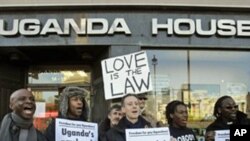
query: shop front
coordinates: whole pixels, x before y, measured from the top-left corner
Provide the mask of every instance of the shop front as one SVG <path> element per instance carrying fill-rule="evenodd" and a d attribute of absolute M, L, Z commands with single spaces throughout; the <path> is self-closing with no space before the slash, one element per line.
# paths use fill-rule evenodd
<path fill-rule="evenodd" d="M 167 10 L 163 8 L 150 10 L 141 8 L 136 10 L 125 8 L 119 11 L 106 8 L 91 10 L 89 8 L 79 7 L 65 10 L 41 7 L 35 10 L 6 10 L 0 14 L 0 57 L 1 65 L 0 69 L 1 107 L 1 116 L 8 111 L 8 97 L 11 91 L 18 88 L 27 87 L 33 91 L 38 104 L 43 105 L 40 111 L 46 111 L 41 115 L 36 115 L 37 125 L 41 130 L 45 128 L 49 119 L 57 115 L 57 99 L 63 87 L 74 85 L 86 88 L 89 92 L 87 99 L 91 108 L 90 121 L 98 122 L 104 117 L 110 104 L 119 102 L 119 99 L 105 101 L 101 68 L 101 60 L 142 50 L 147 52 L 153 86 L 154 90 L 148 93 L 147 108 L 156 116 L 157 120 L 166 123 L 165 114 L 165 107 L 170 101 L 178 99 L 184 101 L 189 107 L 190 128 L 204 129 L 213 119 L 213 105 L 220 96 L 229 95 L 235 99 L 241 111 L 249 112 L 249 102 L 247 98 L 250 88 L 250 39 L 250 18 L 249 13 L 225 8 L 223 12 L 218 9 L 193 10 L 189 9 L 184 10 L 179 8 Z M 197 130 L 199 135 L 203 134 L 203 130 Z"/>

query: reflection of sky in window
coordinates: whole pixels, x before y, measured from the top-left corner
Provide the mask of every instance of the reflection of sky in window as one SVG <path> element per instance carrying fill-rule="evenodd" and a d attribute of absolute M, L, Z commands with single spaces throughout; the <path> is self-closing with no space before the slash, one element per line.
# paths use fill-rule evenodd
<path fill-rule="evenodd" d="M 250 52 L 222 51 L 193 51 L 193 49 L 190 53 L 190 84 L 217 84 L 221 86 L 222 94 L 226 94 L 225 90 L 227 89 L 227 83 L 235 82 L 244 84 L 248 87 L 250 84 L 249 80 L 250 76 Z M 154 85 L 154 67 L 152 64 L 152 59 L 154 55 L 157 59 L 156 71 L 156 78 L 157 90 L 167 85 L 171 88 L 180 89 L 182 86 L 182 84 L 187 84 L 187 51 L 183 50 L 147 50 L 147 54 L 152 78 L 152 82 Z M 250 86 L 247 90 L 250 91 Z M 166 80 L 162 79 L 166 78 Z"/>
<path fill-rule="evenodd" d="M 187 83 L 187 53 L 186 51 L 182 51 L 162 50 L 147 50 L 147 53 L 149 64 L 152 80 L 153 85 L 154 83 L 154 68 L 152 64 L 152 59 L 154 55 L 157 59 L 156 72 L 156 78 L 157 90 L 160 90 L 161 88 L 168 87 L 176 89 L 180 89 L 182 86 L 182 84 Z M 165 78 L 167 80 L 162 80 Z M 160 85 L 157 84 L 159 83 Z"/>
<path fill-rule="evenodd" d="M 190 71 L 191 84 L 216 84 L 220 85 L 221 89 L 221 94 L 229 94 L 226 90 L 230 89 L 228 84 L 231 83 L 237 83 L 240 85 L 244 85 L 249 86 L 250 82 L 249 83 L 250 73 L 250 54 L 249 52 L 221 51 L 190 51 Z"/>

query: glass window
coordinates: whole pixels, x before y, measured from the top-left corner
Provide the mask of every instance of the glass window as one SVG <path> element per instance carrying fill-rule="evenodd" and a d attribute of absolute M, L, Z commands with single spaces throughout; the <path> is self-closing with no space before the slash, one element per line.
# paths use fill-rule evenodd
<path fill-rule="evenodd" d="M 152 115 L 157 115 L 156 119 L 160 120 L 165 123 L 166 122 L 165 117 L 165 108 L 166 104 L 173 100 L 179 99 L 180 101 L 182 98 L 182 90 L 183 84 L 187 84 L 188 82 L 187 69 L 187 52 L 185 51 L 175 51 L 151 50 L 147 50 L 148 60 L 150 61 L 149 63 L 152 79 L 152 81 L 154 89 L 148 96 L 149 97 L 147 101 L 147 109 L 148 109 L 154 114 Z M 153 105 L 154 106 L 149 106 L 149 105 Z"/>
<path fill-rule="evenodd" d="M 49 70 L 42 70 L 30 71 L 28 75 L 28 78 L 29 84 L 61 84 L 78 83 L 85 83 L 90 84 L 90 72 L 86 72 L 83 70 L 59 70 L 61 69 L 55 70 L 51 70 L 47 69 Z"/>
<path fill-rule="evenodd" d="M 154 89 L 149 95 L 150 98 L 147 101 L 147 106 L 146 108 L 156 115 L 156 119 L 166 122 L 165 115 L 165 107 L 171 100 L 182 100 L 188 105 L 189 117 L 189 127 L 199 129 L 198 134 L 203 135 L 204 128 L 205 128 L 214 120 L 213 111 L 215 101 L 220 97 L 224 95 L 228 95 L 233 97 L 238 105 L 240 110 L 244 112 L 250 111 L 247 107 L 247 96 L 250 90 L 250 52 L 244 51 L 223 51 L 191 50 L 147 50 L 148 59 L 150 65 L 152 81 Z"/>
<path fill-rule="evenodd" d="M 35 67 L 31 67 L 28 73 L 28 86 L 31 90 L 35 97 L 37 107 L 35 115 L 34 122 L 35 127 L 41 131 L 44 131 L 47 127 L 51 119 L 54 118 L 58 116 L 58 98 L 60 94 L 61 91 L 67 86 L 75 86 L 84 87 L 85 89 L 89 91 L 89 95 L 85 98 L 88 103 L 89 107 L 90 105 L 90 97 L 91 83 L 90 79 L 91 77 L 91 73 L 82 67 L 68 66 L 59 66 L 61 67 L 53 66 L 37 66 Z"/>

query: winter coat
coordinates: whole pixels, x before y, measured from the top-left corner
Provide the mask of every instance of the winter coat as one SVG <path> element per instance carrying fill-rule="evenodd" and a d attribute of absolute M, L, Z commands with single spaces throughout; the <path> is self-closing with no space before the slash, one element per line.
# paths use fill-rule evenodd
<path fill-rule="evenodd" d="M 99 139 L 97 140 L 102 141 L 107 141 L 105 140 L 107 131 L 111 128 L 110 124 L 110 120 L 107 116 L 103 121 L 100 122 L 98 129 L 98 133 L 99 135 L 98 134 L 99 138 L 98 136 Z"/>
<path fill-rule="evenodd" d="M 10 130 L 9 131 L 11 135 L 12 139 L 11 141 L 18 141 L 19 136 L 20 132 L 21 131 L 17 128 L 16 127 L 14 122 L 13 121 L 9 127 L 6 127 L 6 130 Z M 38 130 L 36 128 L 37 137 L 37 141 L 48 141 L 46 137 Z M 0 136 L 0 141 L 7 141 L 6 139 L 2 139 Z M 0 124 L 1 126 L 1 122 Z"/>
<path fill-rule="evenodd" d="M 60 94 L 59 103 L 60 101 L 59 110 L 59 116 L 58 118 L 73 120 L 84 121 L 86 121 L 88 117 L 88 113 L 89 109 L 88 105 L 85 99 L 82 100 L 84 106 L 82 110 L 82 115 L 77 119 L 72 119 L 67 116 L 68 111 L 69 107 L 69 101 L 70 97 L 80 95 L 85 96 L 87 92 L 84 91 L 87 91 L 81 88 L 75 87 L 66 87 L 63 91 L 61 95 Z M 47 128 L 45 132 L 45 135 L 48 139 L 48 141 L 55 141 L 55 135 L 56 131 L 55 130 L 55 123 L 56 125 L 55 119 L 52 119 L 52 120 Z"/>
<path fill-rule="evenodd" d="M 118 125 L 110 129 L 106 134 L 106 140 L 109 141 L 126 141 L 126 138 L 125 129 L 133 129 L 133 127 L 129 126 L 132 124 L 128 124 L 128 119 L 127 121 L 126 117 L 124 117 L 119 121 Z M 153 127 L 150 124 L 150 123 L 140 116 L 139 115 L 138 120 L 135 124 L 141 125 L 136 127 L 137 128 L 148 128 Z"/>

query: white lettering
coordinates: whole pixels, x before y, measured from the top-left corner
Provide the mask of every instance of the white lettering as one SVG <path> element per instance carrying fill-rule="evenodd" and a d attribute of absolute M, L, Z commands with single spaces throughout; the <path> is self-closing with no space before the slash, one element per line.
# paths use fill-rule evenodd
<path fill-rule="evenodd" d="M 214 35 L 216 32 L 216 20 L 214 19 L 212 19 L 209 28 L 210 26 L 210 30 L 205 31 L 205 30 L 202 29 L 202 24 L 201 19 L 197 19 L 196 22 L 196 30 L 197 34 L 202 35 Z"/>
<path fill-rule="evenodd" d="M 250 36 L 250 21 L 248 20 L 240 20 L 238 21 L 237 22 L 237 35 L 240 36 Z"/>
<path fill-rule="evenodd" d="M 6 22 L 4 20 L 0 19 L 0 35 L 7 36 L 12 36 L 17 34 L 18 33 L 19 21 L 18 19 L 14 19 L 13 22 L 12 30 L 5 29 L 5 27 L 8 27 L 8 23 L 7 25 Z"/>
<path fill-rule="evenodd" d="M 168 31 L 167 34 L 172 35 L 173 33 L 173 20 L 171 19 L 166 20 L 168 21 L 167 24 L 158 24 L 158 19 L 154 18 L 152 20 L 152 35 L 157 35 L 158 33 L 158 29 L 164 29 Z"/>
<path fill-rule="evenodd" d="M 59 24 L 57 20 L 55 19 L 48 19 L 43 28 L 40 34 L 43 35 L 45 35 L 49 33 L 55 33 L 60 35 L 64 34 L 63 33 Z"/>
<path fill-rule="evenodd" d="M 108 29 L 108 21 L 106 19 L 100 18 L 95 18 L 91 19 L 88 19 L 87 22 L 87 30 L 88 34 L 96 34 L 98 35 L 107 33 Z M 95 28 L 94 29 L 95 25 L 100 26 L 99 28 Z"/>
<path fill-rule="evenodd" d="M 77 34 L 81 35 L 86 34 L 86 27 L 85 29 L 86 25 L 86 19 L 81 19 L 80 22 L 80 27 L 77 25 L 74 19 L 65 19 L 64 22 L 64 34 L 66 34 L 66 35 L 70 34 L 70 32 L 71 26 Z"/>
<path fill-rule="evenodd" d="M 219 35 L 230 36 L 232 36 L 236 34 L 235 23 L 235 21 L 234 20 L 230 20 L 224 19 L 222 20 L 218 20 L 218 28 L 219 28 L 217 32 L 218 32 Z"/>
<path fill-rule="evenodd" d="M 115 19 L 108 32 L 108 34 L 115 34 L 113 33 L 117 32 L 128 34 L 131 34 L 131 32 L 126 23 L 124 19 L 122 18 L 118 18 L 116 19 Z"/>
<path fill-rule="evenodd" d="M 190 35 L 194 34 L 195 30 L 195 24 L 193 20 L 191 19 L 176 19 L 174 22 L 174 30 L 176 34 L 181 35 Z M 183 26 L 185 25 L 190 29 L 181 29 L 182 25 L 181 27 L 182 24 Z"/>
<path fill-rule="evenodd" d="M 20 29 L 19 30 L 20 34 L 25 35 L 35 35 L 39 34 L 40 30 L 40 26 L 38 25 L 40 25 L 40 21 L 37 19 L 24 19 L 22 20 L 21 20 L 19 25 Z"/>

